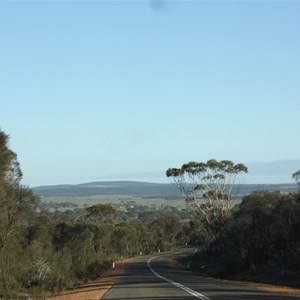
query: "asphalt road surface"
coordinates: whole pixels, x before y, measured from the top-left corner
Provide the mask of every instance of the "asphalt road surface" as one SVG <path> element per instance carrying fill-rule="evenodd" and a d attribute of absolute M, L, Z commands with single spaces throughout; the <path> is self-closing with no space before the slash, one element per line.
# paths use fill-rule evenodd
<path fill-rule="evenodd" d="M 132 259 L 125 268 L 124 274 L 120 277 L 116 283 L 106 294 L 102 299 L 108 299 L 115 300 L 120 299 L 139 300 L 144 299 L 167 300 L 186 300 L 191 299 L 214 300 L 300 300 L 300 298 L 286 296 L 281 294 L 276 294 L 259 290 L 253 287 L 245 286 L 241 284 L 208 278 L 202 278 L 187 271 L 177 269 L 168 263 L 172 257 L 181 251 L 153 256 L 141 257 Z"/>

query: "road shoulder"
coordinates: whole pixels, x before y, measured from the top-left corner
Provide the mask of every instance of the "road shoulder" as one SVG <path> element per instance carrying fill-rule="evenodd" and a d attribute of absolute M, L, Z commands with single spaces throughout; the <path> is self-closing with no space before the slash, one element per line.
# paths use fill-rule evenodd
<path fill-rule="evenodd" d="M 254 287 L 258 289 L 270 292 L 283 294 L 289 296 L 296 297 L 300 297 L 300 289 L 283 286 L 274 285 L 270 284 L 258 283 L 246 281 L 239 281 L 229 280 L 222 278 L 220 279 L 225 282 L 236 283 L 242 285 Z M 188 255 L 185 254 L 182 254 L 175 256 L 170 259 L 170 264 L 175 267 L 184 270 L 191 272 L 193 272 L 188 270 L 188 266 L 189 265 L 181 263 L 183 262 L 178 259 Z M 198 274 L 194 271 L 193 274 L 200 277 L 201 278 L 209 278 L 209 276 L 206 276 L 202 274 Z"/>
<path fill-rule="evenodd" d="M 49 297 L 45 298 L 48 300 L 87 300 L 85 299 L 93 300 L 97 300 L 101 299 L 106 293 L 115 283 L 119 277 L 123 274 L 126 261 L 116 264 L 114 270 L 111 269 L 104 274 L 99 279 L 80 285 L 80 286 L 69 291 L 67 291 L 62 294 Z"/>

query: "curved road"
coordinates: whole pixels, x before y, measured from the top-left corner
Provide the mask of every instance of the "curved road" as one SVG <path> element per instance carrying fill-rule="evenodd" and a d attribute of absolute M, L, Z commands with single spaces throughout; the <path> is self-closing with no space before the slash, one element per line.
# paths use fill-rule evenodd
<path fill-rule="evenodd" d="M 115 300 L 120 299 L 139 300 L 143 299 L 168 300 L 186 300 L 191 299 L 214 300 L 300 300 L 300 298 L 286 296 L 281 294 L 276 294 L 264 291 L 251 287 L 236 283 L 235 284 L 220 280 L 208 278 L 202 278 L 187 271 L 177 269 L 168 263 L 171 258 L 180 252 L 161 254 L 157 256 L 147 256 L 131 259 L 125 268 L 124 274 L 120 277 L 116 283 L 105 295 L 102 299 L 108 299 Z M 193 251 L 190 249 L 184 252 Z"/>

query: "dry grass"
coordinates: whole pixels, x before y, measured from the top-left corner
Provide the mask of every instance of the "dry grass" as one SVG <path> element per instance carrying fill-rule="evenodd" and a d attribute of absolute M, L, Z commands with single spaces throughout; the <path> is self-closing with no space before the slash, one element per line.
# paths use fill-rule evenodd
<path fill-rule="evenodd" d="M 292 288 L 291 287 L 277 286 L 268 284 L 258 283 L 246 282 L 242 282 L 242 284 L 243 284 L 256 287 L 256 288 L 267 291 L 277 293 L 281 293 L 290 296 L 300 296 L 300 289 Z M 239 283 L 241 283 L 240 281 Z"/>
<path fill-rule="evenodd" d="M 80 286 L 61 295 L 52 296 L 47 298 L 47 300 L 97 300 L 101 299 L 104 295 L 114 284 L 120 275 L 122 275 L 124 270 L 124 266 L 125 262 L 116 264 L 116 270 L 110 270 L 106 273 L 100 278 L 94 281 L 89 282 Z"/>

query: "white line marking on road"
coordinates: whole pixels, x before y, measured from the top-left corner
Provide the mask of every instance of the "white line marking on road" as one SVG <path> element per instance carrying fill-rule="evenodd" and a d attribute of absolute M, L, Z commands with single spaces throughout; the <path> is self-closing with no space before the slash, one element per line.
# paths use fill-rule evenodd
<path fill-rule="evenodd" d="M 179 288 L 196 297 L 199 299 L 204 300 L 213 300 L 209 298 L 187 287 L 179 283 L 165 277 L 157 273 L 151 266 L 151 261 L 157 257 L 157 256 L 150 258 L 147 262 L 148 267 L 155 276 L 174 285 Z"/>

